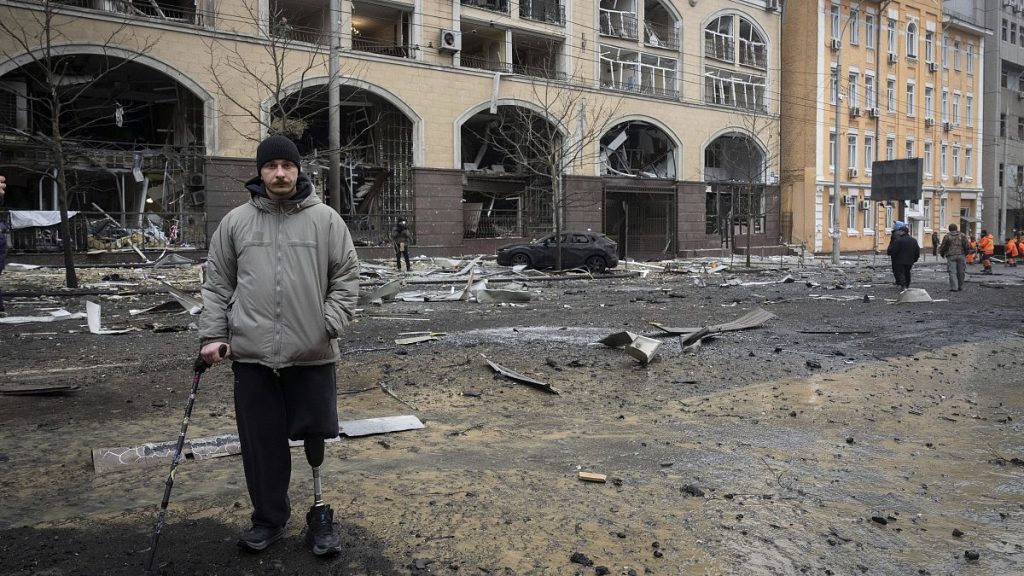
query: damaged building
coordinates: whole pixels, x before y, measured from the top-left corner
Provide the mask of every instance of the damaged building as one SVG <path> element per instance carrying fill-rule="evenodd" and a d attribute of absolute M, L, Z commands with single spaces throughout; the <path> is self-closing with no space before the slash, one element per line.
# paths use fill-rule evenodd
<path fill-rule="evenodd" d="M 619 243 L 622 258 L 648 259 L 740 250 L 734 235 L 746 232 L 747 207 L 757 205 L 753 245 L 770 249 L 778 246 L 777 141 L 779 103 L 770 97 L 782 16 L 775 1 L 712 0 L 689 6 L 661 0 L 464 0 L 447 7 L 430 0 L 344 0 L 334 28 L 328 0 L 63 1 L 0 2 L 0 16 L 10 29 L 0 43 L 6 60 L 0 70 L 0 165 L 8 179 L 8 205 L 12 210 L 53 214 L 58 209 L 55 140 L 63 152 L 74 251 L 125 248 L 114 236 L 128 237 L 145 248 L 205 249 L 206 239 L 228 210 L 248 199 L 241 184 L 256 174 L 252 160 L 257 142 L 271 132 L 295 139 L 318 194 L 343 214 L 364 256 L 389 254 L 388 231 L 398 218 L 407 218 L 415 236 L 414 254 L 492 253 L 498 245 L 564 228 L 604 231 Z M 35 226 L 15 231 L 15 251 L 55 251 L 64 241 L 53 226 Z M 330 37 L 338 34 L 338 150 L 332 149 Z M 684 54 L 684 37 L 703 38 L 700 54 Z M 47 48 L 44 30 L 63 40 Z M 731 166 L 740 154 L 748 166 Z"/>

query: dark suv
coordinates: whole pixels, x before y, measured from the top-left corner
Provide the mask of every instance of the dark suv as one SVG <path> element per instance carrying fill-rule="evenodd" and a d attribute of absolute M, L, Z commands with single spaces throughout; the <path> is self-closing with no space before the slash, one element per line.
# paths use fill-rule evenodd
<path fill-rule="evenodd" d="M 602 272 L 609 268 L 614 268 L 618 265 L 617 243 L 602 233 L 589 232 L 561 232 L 562 244 L 562 269 L 585 267 L 593 271 Z M 558 247 L 555 234 L 551 234 L 528 243 L 516 243 L 500 247 L 497 251 L 497 263 L 504 266 L 521 265 L 539 269 L 555 267 Z"/>

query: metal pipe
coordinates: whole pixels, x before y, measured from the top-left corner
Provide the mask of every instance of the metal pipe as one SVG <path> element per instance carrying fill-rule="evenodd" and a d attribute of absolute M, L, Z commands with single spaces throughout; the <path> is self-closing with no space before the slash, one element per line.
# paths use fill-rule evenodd
<path fill-rule="evenodd" d="M 329 80 L 329 170 L 328 192 L 330 197 L 330 204 L 337 212 L 341 213 L 341 200 L 340 196 L 341 176 L 340 91 L 340 52 L 341 0 L 331 0 L 329 9 L 330 27 Z"/>

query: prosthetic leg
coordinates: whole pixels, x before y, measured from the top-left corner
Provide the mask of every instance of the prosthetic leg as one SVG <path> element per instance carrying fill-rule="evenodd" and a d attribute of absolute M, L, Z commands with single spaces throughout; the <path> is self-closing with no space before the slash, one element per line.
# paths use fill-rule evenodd
<path fill-rule="evenodd" d="M 306 539 L 315 556 L 323 556 L 336 554 L 341 551 L 340 541 L 333 529 L 333 511 L 331 507 L 323 502 L 320 474 L 320 467 L 324 459 L 325 443 L 323 438 L 305 438 L 304 443 L 304 449 L 307 461 L 312 468 L 313 478 L 314 502 L 307 515 L 307 526 Z"/>

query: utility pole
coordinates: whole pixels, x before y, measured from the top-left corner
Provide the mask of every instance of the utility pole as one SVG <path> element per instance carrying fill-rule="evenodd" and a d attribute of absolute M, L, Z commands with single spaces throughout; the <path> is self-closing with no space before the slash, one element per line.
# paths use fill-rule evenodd
<path fill-rule="evenodd" d="M 998 224 L 998 233 L 997 240 L 1001 240 L 1007 238 L 1006 231 L 1007 193 L 1006 189 L 1010 173 L 1008 164 L 1007 163 L 1009 124 L 1008 103 L 1004 108 L 1003 122 L 1004 128 L 1003 143 L 1002 182 L 1000 188 L 1000 210 Z"/>
<path fill-rule="evenodd" d="M 840 179 L 840 123 L 841 117 L 840 113 L 841 105 L 840 95 L 841 63 L 840 57 L 842 37 L 843 26 L 840 31 L 840 46 L 836 51 L 835 81 L 834 85 L 835 119 L 835 133 L 833 153 L 833 165 L 834 176 L 832 192 L 832 202 L 830 214 L 832 233 L 832 265 L 840 265 L 840 233 L 839 229 Z"/>
<path fill-rule="evenodd" d="M 340 188 L 341 184 L 340 150 L 341 146 L 340 131 L 340 56 L 341 0 L 330 0 L 329 14 L 330 20 L 329 81 L 329 175 L 328 189 L 331 207 L 340 213 L 342 209 Z"/>

